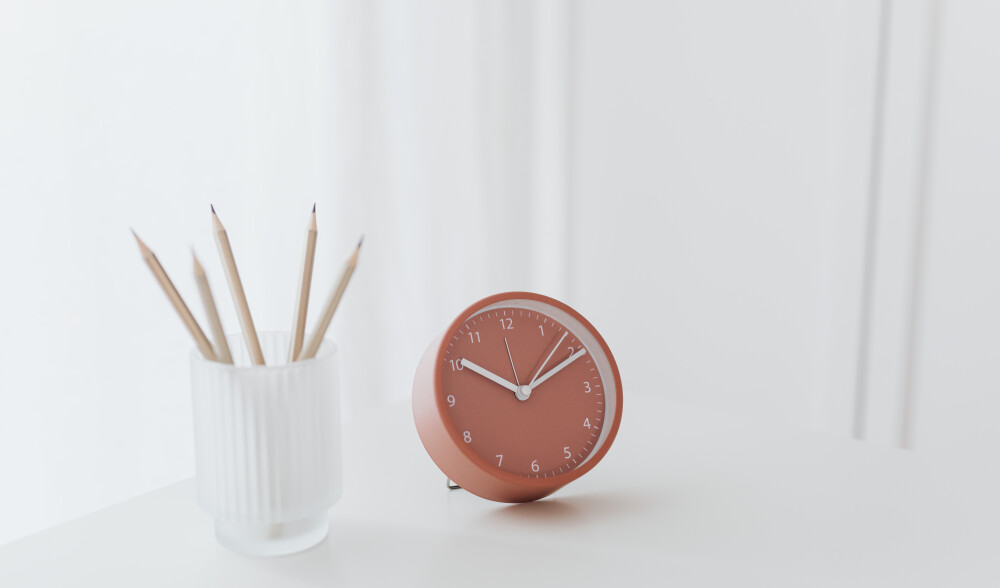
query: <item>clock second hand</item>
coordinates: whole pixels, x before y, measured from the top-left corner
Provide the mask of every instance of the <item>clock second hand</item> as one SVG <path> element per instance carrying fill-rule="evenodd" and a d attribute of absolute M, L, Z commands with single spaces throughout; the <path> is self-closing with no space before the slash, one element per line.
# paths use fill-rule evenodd
<path fill-rule="evenodd" d="M 534 386 L 535 382 L 539 375 L 561 344 L 567 335 L 569 331 L 564 331 L 558 342 L 554 345 L 549 354 L 527 386 L 530 388 Z"/>
<path fill-rule="evenodd" d="M 506 336 L 504 339 L 513 373 L 515 377 L 515 382 L 519 388 L 520 386 L 519 379 L 514 364 Z"/>

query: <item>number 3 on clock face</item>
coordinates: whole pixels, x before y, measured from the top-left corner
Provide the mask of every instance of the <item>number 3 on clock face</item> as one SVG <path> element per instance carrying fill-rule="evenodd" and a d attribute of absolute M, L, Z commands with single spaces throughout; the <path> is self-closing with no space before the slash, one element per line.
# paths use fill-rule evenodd
<path fill-rule="evenodd" d="M 413 405 L 418 432 L 432 459 L 445 474 L 468 491 L 493 500 L 512 502 L 530 501 L 547 495 L 593 468 L 609 450 L 620 424 L 622 400 L 620 376 L 610 349 L 593 326 L 577 312 L 557 300 L 531 293 L 517 292 L 487 297 L 460 314 L 430 346 L 418 368 L 414 382 Z"/>

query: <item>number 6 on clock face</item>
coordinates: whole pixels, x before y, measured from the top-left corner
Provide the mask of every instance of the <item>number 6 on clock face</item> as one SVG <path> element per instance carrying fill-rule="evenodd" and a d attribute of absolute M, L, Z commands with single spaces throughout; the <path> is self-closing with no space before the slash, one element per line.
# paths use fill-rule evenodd
<path fill-rule="evenodd" d="M 437 466 L 451 479 L 470 492 L 489 499 L 508 502 L 530 501 L 544 496 L 591 470 L 605 456 L 615 437 L 620 423 L 622 402 L 621 379 L 611 351 L 595 328 L 573 309 L 553 299 L 531 293 L 517 292 L 485 298 L 459 315 L 427 350 L 415 376 L 413 398 L 414 416 L 420 438 Z"/>

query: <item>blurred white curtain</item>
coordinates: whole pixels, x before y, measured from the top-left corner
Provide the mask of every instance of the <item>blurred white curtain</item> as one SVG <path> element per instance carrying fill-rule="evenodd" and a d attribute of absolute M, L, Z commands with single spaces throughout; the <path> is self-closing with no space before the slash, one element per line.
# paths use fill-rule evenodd
<path fill-rule="evenodd" d="M 334 332 L 343 347 L 347 405 L 408 397 L 413 370 L 424 348 L 454 315 L 476 299 L 502 290 L 527 289 L 565 296 L 568 280 L 567 153 L 567 86 L 569 78 L 568 3 L 434 1 L 417 3 L 358 1 L 333 4 L 331 44 L 334 107 L 331 205 L 321 207 L 323 223 L 333 223 L 337 251 L 344 254 L 358 231 L 366 234 L 364 258 Z"/>

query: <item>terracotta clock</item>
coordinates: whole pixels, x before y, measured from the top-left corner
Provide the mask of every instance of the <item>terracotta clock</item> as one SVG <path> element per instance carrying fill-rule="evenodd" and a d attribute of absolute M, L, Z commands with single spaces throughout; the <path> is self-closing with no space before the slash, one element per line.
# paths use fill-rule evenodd
<path fill-rule="evenodd" d="M 622 385 L 617 365 L 604 339 L 586 319 L 570 307 L 552 298 L 523 291 L 490 296 L 465 309 L 428 348 L 418 367 L 413 386 L 413 412 L 419 436 L 435 464 L 457 485 L 483 498 L 505 502 L 525 502 L 542 498 L 591 470 L 605 456 L 618 431 L 622 410 Z"/>

